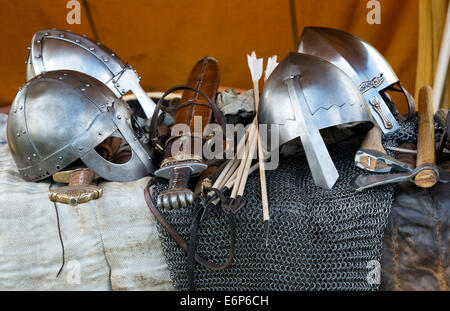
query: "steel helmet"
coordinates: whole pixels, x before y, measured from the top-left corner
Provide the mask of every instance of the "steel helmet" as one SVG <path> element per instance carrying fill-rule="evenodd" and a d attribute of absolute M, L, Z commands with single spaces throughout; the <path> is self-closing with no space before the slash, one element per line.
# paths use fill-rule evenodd
<path fill-rule="evenodd" d="M 279 135 L 279 145 L 283 144 L 300 137 L 315 184 L 326 189 L 331 189 L 339 176 L 326 147 L 319 130 L 337 125 L 355 122 L 371 121 L 370 113 L 363 97 L 351 79 L 337 67 L 326 61 L 314 56 L 300 53 L 290 53 L 276 68 L 267 81 L 263 89 L 259 111 L 259 123 L 268 125 L 273 124 L 278 125 Z M 273 150 L 279 146 L 271 144 L 270 149 Z"/>
<path fill-rule="evenodd" d="M 100 176 L 110 181 L 129 181 L 143 177 L 154 171 L 151 152 L 145 143 L 141 142 L 133 129 L 131 119 L 131 111 L 126 103 L 116 97 L 112 91 L 101 82 L 92 77 L 79 72 L 71 71 L 52 71 L 36 76 L 20 88 L 11 107 L 7 125 L 7 137 L 12 156 L 22 177 L 29 181 L 40 181 L 63 169 L 78 159 L 82 161 Z M 107 138 L 112 136 L 120 138 L 128 143 L 132 152 L 129 161 L 123 164 L 115 164 L 101 157 L 94 148 L 100 144 Z"/>
<path fill-rule="evenodd" d="M 91 76 L 95 78 L 108 86 L 118 98 L 122 96 L 131 90 L 138 100 L 147 118 L 151 118 L 156 105 L 146 94 L 139 83 L 140 79 L 135 70 L 127 64 L 115 53 L 107 47 L 86 37 L 67 31 L 54 30 L 44 30 L 36 32 L 33 37 L 27 62 L 27 81 L 37 75 L 54 70 L 71 70 L 78 71 Z"/>
<path fill-rule="evenodd" d="M 389 98 L 385 95 L 385 91 L 390 90 L 401 92 L 406 96 L 410 112 L 410 116 L 414 114 L 414 100 L 410 94 L 404 89 L 395 73 L 389 64 L 381 54 L 371 45 L 357 37 L 345 32 L 336 29 L 317 27 L 306 27 L 303 32 L 297 50 L 299 52 L 316 56 L 328 61 L 338 67 L 350 77 L 359 88 L 369 106 L 372 116 L 384 133 L 392 132 L 398 130 L 399 124 L 389 108 Z M 399 88 L 394 88 L 397 84 Z"/>

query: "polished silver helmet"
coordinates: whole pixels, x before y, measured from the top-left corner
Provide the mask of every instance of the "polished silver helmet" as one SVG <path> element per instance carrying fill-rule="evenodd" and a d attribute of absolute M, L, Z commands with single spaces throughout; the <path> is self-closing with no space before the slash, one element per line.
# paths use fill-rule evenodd
<path fill-rule="evenodd" d="M 263 89 L 259 111 L 259 123 L 264 124 L 275 124 L 279 126 L 279 145 L 283 144 L 300 137 L 315 184 L 326 189 L 331 189 L 339 176 L 326 147 L 319 130 L 337 125 L 355 122 L 371 121 L 370 113 L 363 97 L 351 79 L 337 67 L 326 61 L 314 56 L 297 53 L 290 53 L 276 68 L 267 81 Z M 273 150 L 279 146 L 271 144 L 270 149 Z"/>
<path fill-rule="evenodd" d="M 82 161 L 100 176 L 111 181 L 130 181 L 146 176 L 154 171 L 151 154 L 146 144 L 141 143 L 132 126 L 131 117 L 131 111 L 126 103 L 116 97 L 111 90 L 98 80 L 79 72 L 71 71 L 52 71 L 36 76 L 20 88 L 11 107 L 7 125 L 8 144 L 21 176 L 27 181 L 38 181 L 44 179 L 61 170 L 78 159 Z M 103 158 L 95 149 L 100 144 L 109 137 L 117 137 L 129 144 L 132 154 L 128 162 L 121 164 L 115 164 Z"/>
<path fill-rule="evenodd" d="M 52 30 L 43 30 L 38 32 L 33 36 L 27 63 L 27 81 L 37 75 L 54 70 L 71 70 L 78 71 L 93 77 L 107 85 L 114 93 L 119 98 L 131 90 L 138 100 L 147 118 L 151 118 L 156 105 L 146 94 L 139 83 L 140 79 L 135 70 L 127 64 L 117 55 L 107 47 L 86 37 L 68 31 Z"/>
<path fill-rule="evenodd" d="M 414 101 L 411 95 L 404 89 L 395 73 L 389 64 L 381 54 L 371 45 L 357 37 L 345 32 L 334 29 L 318 27 L 305 27 L 299 43 L 297 51 L 319 57 L 330 62 L 341 69 L 356 83 L 368 104 L 373 117 L 384 133 L 392 132 L 397 130 L 399 126 L 388 105 L 388 98 L 384 93 L 388 90 L 402 92 L 405 96 L 411 113 L 414 113 Z M 399 88 L 395 88 L 396 84 Z"/>

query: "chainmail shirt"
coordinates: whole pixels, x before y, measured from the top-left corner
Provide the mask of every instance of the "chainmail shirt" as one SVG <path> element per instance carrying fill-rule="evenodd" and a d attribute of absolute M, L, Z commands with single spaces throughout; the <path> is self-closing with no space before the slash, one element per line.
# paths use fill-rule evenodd
<path fill-rule="evenodd" d="M 350 179 L 365 173 L 354 165 L 355 154 L 363 139 L 363 135 L 338 144 L 327 147 L 340 175 L 339 179 L 332 190 L 325 190 L 315 186 L 304 153 L 282 158 L 278 169 L 266 172 L 270 214 L 270 224 L 269 243 L 267 248 L 265 242 L 259 176 L 257 171 L 249 177 L 243 199 L 243 206 L 236 214 L 236 238 L 234 259 L 230 267 L 223 271 L 211 271 L 198 264 L 195 268 L 195 282 L 198 290 L 228 290 L 235 291 L 276 290 L 377 290 L 379 285 L 367 281 L 370 272 L 375 268 L 369 262 L 380 261 L 383 234 L 394 196 L 395 186 L 390 185 L 374 188 L 358 193 L 349 187 Z M 218 207 L 199 225 L 197 253 L 215 263 L 222 264 L 227 260 L 229 249 L 229 224 L 225 213 Z M 159 232 L 174 287 L 179 290 L 188 290 L 187 265 L 187 256 L 160 224 Z M 188 241 L 192 207 L 178 210 L 159 210 L 184 239 Z M 404 123 L 398 133 L 384 139 L 384 144 L 394 146 L 403 141 L 414 142 L 414 124 Z M 167 184 L 159 183 L 154 186 L 154 201 L 161 191 L 167 189 Z"/>

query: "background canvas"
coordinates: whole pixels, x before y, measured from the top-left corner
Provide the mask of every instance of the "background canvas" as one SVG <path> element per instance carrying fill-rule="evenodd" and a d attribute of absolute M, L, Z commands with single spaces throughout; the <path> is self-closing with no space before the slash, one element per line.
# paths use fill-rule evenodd
<path fill-rule="evenodd" d="M 295 48 L 291 24 L 289 0 L 234 0 L 220 1 L 198 0 L 93 0 L 81 1 L 81 25 L 67 25 L 66 16 L 69 11 L 66 0 L 0 0 L 0 30 L 2 41 L 0 48 L 0 105 L 10 105 L 18 89 L 25 81 L 25 61 L 32 36 L 38 30 L 54 28 L 73 31 L 94 38 L 96 33 L 99 41 L 108 46 L 135 68 L 142 77 L 142 85 L 147 91 L 164 90 L 173 85 L 183 83 L 195 61 L 206 55 L 212 55 L 219 60 L 221 72 L 221 85 L 245 89 L 252 88 L 245 55 L 254 50 L 258 56 L 266 57 L 277 54 L 280 60 Z M 305 26 L 322 26 L 336 28 L 353 33 L 374 45 L 388 60 L 408 90 L 414 94 L 416 76 L 418 36 L 418 0 L 381 0 L 381 25 L 368 25 L 366 17 L 369 12 L 366 0 L 294 0 L 298 35 Z M 95 25 L 89 23 L 86 9 L 86 2 Z M 401 105 L 400 110 L 405 113 L 406 107 Z"/>

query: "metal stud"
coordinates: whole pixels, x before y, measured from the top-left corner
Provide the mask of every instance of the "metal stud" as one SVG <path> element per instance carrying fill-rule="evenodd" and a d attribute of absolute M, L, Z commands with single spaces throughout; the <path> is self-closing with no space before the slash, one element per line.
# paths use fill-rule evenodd
<path fill-rule="evenodd" d="M 106 58 L 103 60 L 106 62 L 110 61 Z"/>
<path fill-rule="evenodd" d="M 101 131 L 97 134 L 100 136 L 104 135 L 103 134 L 103 132 Z"/>
<path fill-rule="evenodd" d="M 33 153 L 33 157 L 36 157 L 37 156 L 36 153 Z"/>
<path fill-rule="evenodd" d="M 90 87 L 90 84 L 87 84 L 84 86 L 89 87 Z"/>
<path fill-rule="evenodd" d="M 36 55 L 35 58 L 39 59 L 41 56 L 42 55 Z"/>
<path fill-rule="evenodd" d="M 80 40 L 78 39 L 75 40 L 76 43 L 80 43 Z"/>
<path fill-rule="evenodd" d="M 41 40 L 37 40 L 36 43 L 39 44 L 41 43 Z"/>
<path fill-rule="evenodd" d="M 87 37 L 84 33 L 82 36 L 82 37 L 86 38 Z"/>
<path fill-rule="evenodd" d="M 27 159 L 29 162 L 31 159 L 31 157 L 28 156 Z"/>
<path fill-rule="evenodd" d="M 87 90 L 84 88 L 82 88 L 81 91 L 84 92 Z"/>
<path fill-rule="evenodd" d="M 112 53 L 111 56 L 114 57 L 115 57 L 115 53 Z"/>
<path fill-rule="evenodd" d="M 62 38 L 66 37 L 62 34 L 59 36 Z"/>
<path fill-rule="evenodd" d="M 47 32 L 43 35 L 48 36 L 50 34 Z"/>
<path fill-rule="evenodd" d="M 100 46 L 102 44 L 99 42 L 97 42 L 97 46 Z"/>
<path fill-rule="evenodd" d="M 121 120 L 122 116 L 121 118 L 121 115 L 117 115 L 117 119 Z"/>
<path fill-rule="evenodd" d="M 25 129 L 24 131 L 23 129 L 22 134 L 24 134 L 25 136 L 26 132 Z"/>
<path fill-rule="evenodd" d="M 96 50 L 92 47 L 91 46 L 90 51 L 94 51 Z"/>
<path fill-rule="evenodd" d="M 18 138 L 19 136 L 20 138 L 20 133 L 19 132 L 16 134 Z"/>

